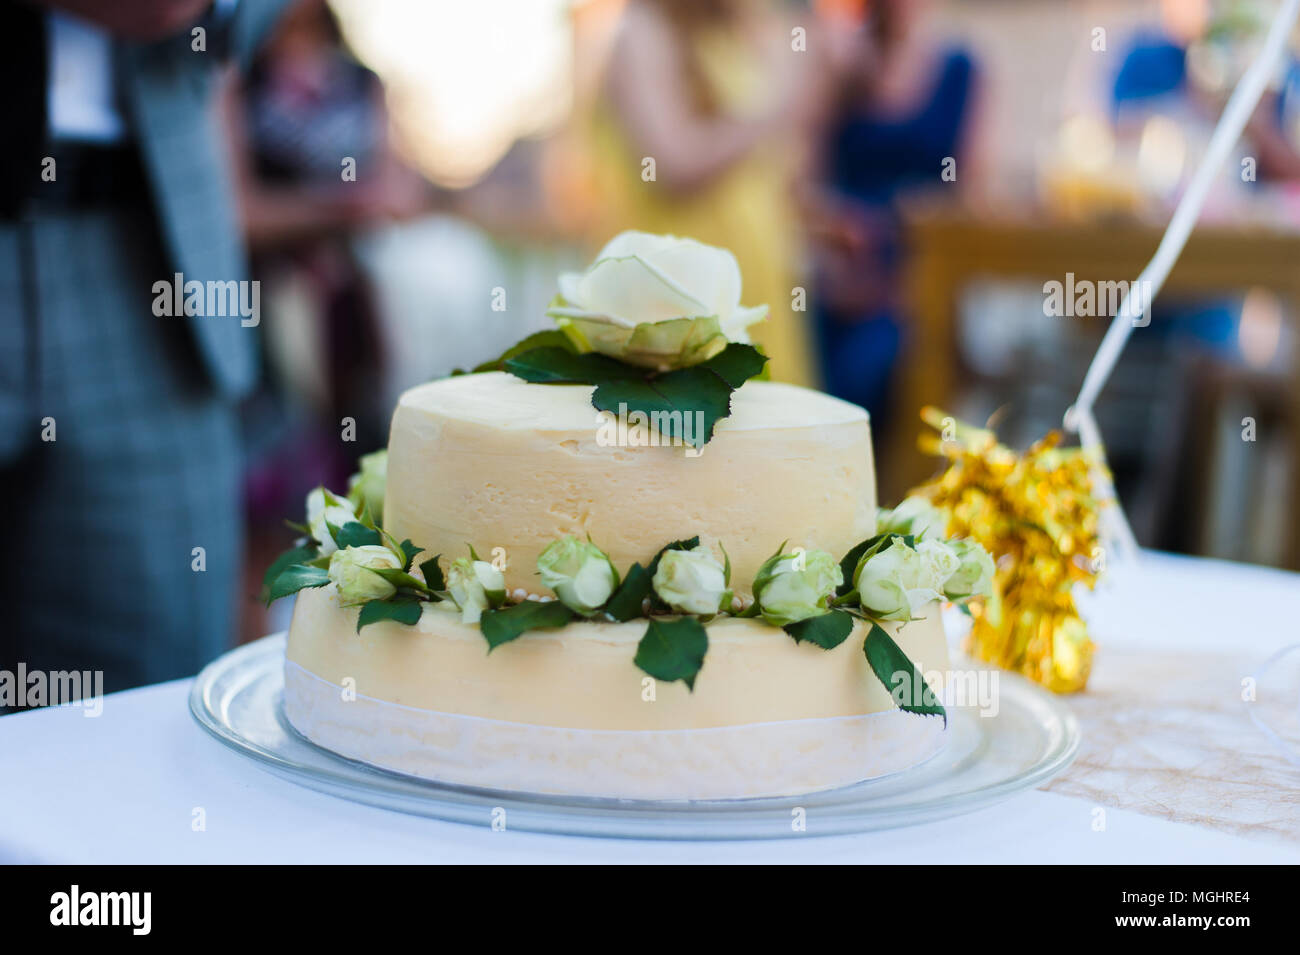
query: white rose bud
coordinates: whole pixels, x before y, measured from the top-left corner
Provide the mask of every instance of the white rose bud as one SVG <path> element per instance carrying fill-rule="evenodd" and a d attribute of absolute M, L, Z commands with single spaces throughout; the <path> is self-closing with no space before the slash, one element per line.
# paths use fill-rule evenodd
<path fill-rule="evenodd" d="M 664 370 L 697 364 L 721 352 L 729 342 L 749 342 L 747 327 L 767 316 L 767 306 L 748 308 L 741 306 L 741 274 L 735 257 L 728 251 L 688 239 L 630 231 L 612 238 L 585 272 L 560 275 L 560 295 L 547 312 L 582 351 L 595 351 L 638 365 Z"/>
<path fill-rule="evenodd" d="M 921 540 L 916 542 L 916 549 L 921 559 L 923 573 L 919 583 L 920 587 L 941 594 L 948 580 L 959 569 L 960 561 L 956 553 L 948 543 L 940 540 Z"/>
<path fill-rule="evenodd" d="M 447 591 L 461 612 L 462 623 L 478 623 L 484 610 L 498 607 L 504 602 L 506 585 L 503 574 L 488 562 L 466 558 L 459 558 L 451 562 L 446 577 Z"/>
<path fill-rule="evenodd" d="M 876 533 L 881 534 L 890 534 L 909 535 L 920 538 L 943 540 L 946 536 L 947 516 L 945 512 L 936 508 L 924 497 L 914 495 L 906 498 L 894 509 L 878 509 Z"/>
<path fill-rule="evenodd" d="M 764 620 L 775 626 L 783 626 L 826 613 L 830 599 L 843 581 L 843 575 L 839 563 L 826 551 L 814 550 L 801 555 L 780 554 L 768 559 L 761 567 L 754 581 L 754 593 Z"/>
<path fill-rule="evenodd" d="M 664 552 L 652 580 L 653 589 L 664 602 L 679 613 L 700 614 L 715 614 L 729 607 L 732 595 L 727 585 L 724 565 L 704 546 L 698 546 L 690 550 L 669 550 Z"/>
<path fill-rule="evenodd" d="M 356 512 L 346 498 L 336 495 L 321 486 L 310 492 L 306 499 L 306 511 L 307 521 L 312 537 L 319 543 L 321 555 L 330 555 L 337 551 L 337 545 L 329 531 L 328 524 L 332 524 L 338 528 L 357 520 Z"/>
<path fill-rule="evenodd" d="M 562 603 L 580 614 L 591 615 L 607 602 L 618 584 L 618 575 L 607 554 L 593 544 L 573 536 L 567 536 L 547 546 L 538 557 L 537 567 L 543 584 L 554 592 Z"/>
<path fill-rule="evenodd" d="M 368 507 L 371 515 L 376 523 L 382 525 L 385 492 L 386 488 L 387 450 L 383 449 L 361 457 L 359 461 L 360 470 L 351 476 L 349 483 L 349 496 L 356 504 L 356 508 L 359 513 L 363 506 Z"/>
<path fill-rule="evenodd" d="M 976 596 L 990 596 L 992 591 L 992 579 L 996 568 L 992 558 L 982 545 L 971 539 L 960 539 L 948 543 L 959 560 L 959 567 L 948 579 L 944 586 L 944 593 L 951 600 L 962 600 Z"/>
<path fill-rule="evenodd" d="M 888 545 L 860 561 L 855 573 L 855 585 L 862 608 L 877 617 L 892 620 L 910 620 L 918 609 L 926 603 L 942 598 L 941 588 L 946 578 L 945 571 L 956 567 L 956 557 L 945 545 L 934 542 L 920 542 L 915 549 L 907 546 L 901 537 L 895 536 Z"/>
<path fill-rule="evenodd" d="M 329 579 L 337 586 L 342 604 L 348 606 L 363 604 L 371 600 L 382 600 L 396 593 L 396 587 L 373 570 L 380 569 L 401 569 L 402 561 L 387 547 L 375 545 L 349 547 L 333 551 L 328 570 Z"/>

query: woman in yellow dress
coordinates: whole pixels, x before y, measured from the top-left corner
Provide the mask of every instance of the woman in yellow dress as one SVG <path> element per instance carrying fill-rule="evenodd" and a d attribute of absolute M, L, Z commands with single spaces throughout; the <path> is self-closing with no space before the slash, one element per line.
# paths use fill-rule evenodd
<path fill-rule="evenodd" d="M 786 29 L 766 4 L 752 0 L 633 0 L 624 11 L 589 127 L 597 216 L 594 224 L 603 238 L 625 229 L 689 236 L 734 251 L 744 281 L 743 303 L 769 305 L 769 320 L 750 329 L 769 355 L 772 378 L 805 385 L 816 384 L 806 299 L 797 276 L 802 257 L 792 183 L 808 123 L 815 121 L 818 83 L 813 57 L 802 49 L 799 33 Z"/>

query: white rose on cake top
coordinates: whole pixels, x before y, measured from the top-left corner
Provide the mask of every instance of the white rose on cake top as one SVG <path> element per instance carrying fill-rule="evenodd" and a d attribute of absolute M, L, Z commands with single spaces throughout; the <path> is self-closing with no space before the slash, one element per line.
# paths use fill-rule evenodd
<path fill-rule="evenodd" d="M 730 342 L 749 343 L 747 327 L 767 317 L 767 305 L 747 308 L 741 305 L 741 274 L 733 253 L 689 239 L 629 231 L 612 238 L 583 273 L 563 273 L 559 278 L 560 293 L 547 311 L 581 351 L 594 351 L 632 364 L 662 370 L 686 367 L 714 357 Z"/>

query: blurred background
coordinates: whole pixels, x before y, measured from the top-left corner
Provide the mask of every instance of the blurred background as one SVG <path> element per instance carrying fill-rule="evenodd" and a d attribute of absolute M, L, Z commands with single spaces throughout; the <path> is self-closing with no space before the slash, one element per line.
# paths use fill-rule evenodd
<path fill-rule="evenodd" d="M 1048 314 L 1045 283 L 1132 281 L 1148 260 L 1233 85 L 1258 47 L 1274 4 L 1249 0 L 786 0 L 340 0 L 296 2 L 250 72 L 230 82 L 223 103 L 256 278 L 262 280 L 263 383 L 246 407 L 246 595 L 291 534 L 279 524 L 318 482 L 342 489 L 357 457 L 386 443 L 389 412 L 402 389 L 483 360 L 541 326 L 558 270 L 581 267 L 613 233 L 629 228 L 688 235 L 732 249 L 741 262 L 745 304 L 769 303 L 773 316 L 757 337 L 773 352 L 775 377 L 828 390 L 872 412 L 882 502 L 891 503 L 936 467 L 916 450 L 920 406 L 930 403 L 978 424 L 991 420 L 1008 444 L 1024 445 L 1059 425 L 1118 301 L 1089 315 Z M 1120 494 L 1140 541 L 1148 547 L 1300 569 L 1300 346 L 1295 321 L 1300 279 L 1300 63 L 1291 57 L 1268 91 L 1146 327 L 1136 332 L 1097 409 Z M 248 596 L 242 607 L 241 639 L 253 639 L 283 625 Z M 355 420 L 356 442 L 339 442 L 343 418 Z"/>

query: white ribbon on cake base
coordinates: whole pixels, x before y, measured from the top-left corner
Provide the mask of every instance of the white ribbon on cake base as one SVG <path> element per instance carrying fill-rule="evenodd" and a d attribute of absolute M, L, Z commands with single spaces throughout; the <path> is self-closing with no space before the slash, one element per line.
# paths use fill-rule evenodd
<path fill-rule="evenodd" d="M 938 753 L 949 737 L 943 718 L 894 710 L 858 716 L 796 720 L 714 728 L 677 730 L 591 730 L 532 725 L 421 709 L 353 694 L 292 662 L 285 661 L 284 715 L 298 732 L 324 749 L 381 768 L 450 784 L 536 793 L 649 800 L 730 799 L 793 795 L 839 787 L 895 773 L 921 763 Z"/>

